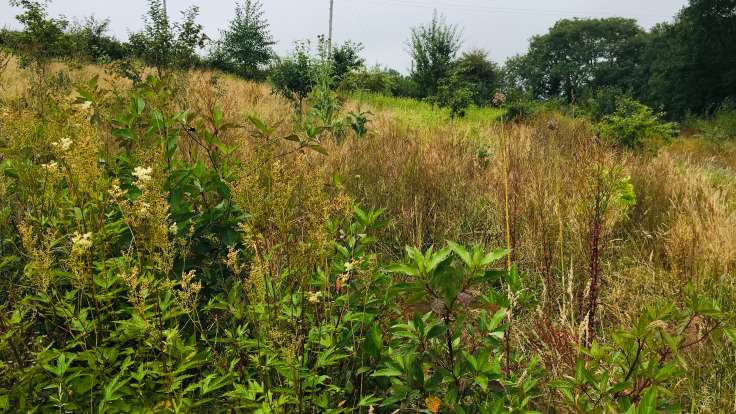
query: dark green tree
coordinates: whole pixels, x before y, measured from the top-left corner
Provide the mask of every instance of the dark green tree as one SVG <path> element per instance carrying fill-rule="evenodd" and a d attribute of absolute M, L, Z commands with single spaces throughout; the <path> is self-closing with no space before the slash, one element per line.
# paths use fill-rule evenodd
<path fill-rule="evenodd" d="M 441 81 L 449 77 L 453 69 L 453 64 L 462 45 L 461 34 L 457 26 L 446 23 L 444 18 L 435 12 L 432 20 L 429 24 L 420 26 L 412 29 L 411 36 L 408 44 L 412 59 L 412 69 L 411 74 L 418 85 L 421 97 L 431 97 L 437 95 Z"/>
<path fill-rule="evenodd" d="M 565 19 L 556 23 L 547 34 L 532 38 L 528 54 L 513 60 L 512 65 L 508 70 L 513 83 L 520 89 L 528 91 L 536 98 L 564 97 L 570 103 L 576 102 L 582 96 L 600 87 L 613 86 L 628 90 L 638 87 L 641 70 L 641 53 L 645 44 L 645 33 L 634 20 L 622 18 L 607 18 L 605 19 Z"/>
<path fill-rule="evenodd" d="M 230 22 L 228 28 L 222 32 L 222 38 L 216 45 L 210 59 L 214 65 L 224 70 L 233 72 L 246 78 L 257 79 L 262 77 L 265 69 L 275 56 L 273 48 L 275 41 L 270 31 L 269 24 L 264 15 L 262 3 L 257 0 L 245 0 L 243 4 L 236 4 L 234 17 Z"/>
<path fill-rule="evenodd" d="M 109 19 L 101 20 L 89 15 L 82 23 L 77 23 L 72 26 L 67 33 L 73 46 L 72 53 L 80 59 L 96 62 L 103 62 L 125 58 L 125 50 L 122 43 L 109 34 L 109 27 L 110 23 Z"/>
<path fill-rule="evenodd" d="M 680 117 L 689 112 L 703 113 L 714 110 L 727 99 L 736 97 L 736 0 L 691 0 L 688 4 L 678 15 L 673 23 L 657 25 L 651 32 L 644 55 L 647 66 L 645 75 L 646 83 L 642 98 L 646 102 L 651 105 L 664 108 L 671 116 Z"/>
<path fill-rule="evenodd" d="M 497 65 L 488 58 L 488 54 L 485 50 L 476 49 L 463 54 L 456 64 L 456 70 L 458 78 L 467 85 L 471 92 L 474 103 L 479 106 L 487 104 L 492 98 L 493 94 L 499 86 L 499 69 Z"/>

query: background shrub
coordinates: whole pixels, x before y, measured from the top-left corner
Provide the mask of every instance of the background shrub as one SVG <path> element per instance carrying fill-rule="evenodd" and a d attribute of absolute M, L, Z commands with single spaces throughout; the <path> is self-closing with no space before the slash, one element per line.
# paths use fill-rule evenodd
<path fill-rule="evenodd" d="M 634 149 L 647 147 L 654 148 L 663 143 L 669 142 L 677 133 L 677 128 L 676 124 L 661 121 L 661 114 L 655 114 L 652 109 L 631 98 L 623 98 L 617 103 L 616 110 L 613 114 L 604 116 L 597 127 L 598 132 L 602 138 L 611 140 L 624 147 Z"/>

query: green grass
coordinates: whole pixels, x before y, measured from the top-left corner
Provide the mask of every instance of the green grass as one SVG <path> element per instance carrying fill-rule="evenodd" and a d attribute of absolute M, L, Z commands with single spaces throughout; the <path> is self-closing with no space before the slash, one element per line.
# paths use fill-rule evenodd
<path fill-rule="evenodd" d="M 726 103 L 717 111 L 711 116 L 706 118 L 694 117 L 687 118 L 683 122 L 683 126 L 687 129 L 695 131 L 695 135 L 701 138 L 705 138 L 715 141 L 724 141 L 736 139 L 736 105 L 730 103 Z"/>
<path fill-rule="evenodd" d="M 466 116 L 461 119 L 452 119 L 449 109 L 434 107 L 426 102 L 411 98 L 395 97 L 366 92 L 357 92 L 350 95 L 349 99 L 364 107 L 368 107 L 377 111 L 391 111 L 395 118 L 406 123 L 410 126 L 421 127 L 436 127 L 449 122 L 460 122 L 480 124 L 491 124 L 496 122 L 503 113 L 502 109 L 472 106 L 468 110 Z"/>

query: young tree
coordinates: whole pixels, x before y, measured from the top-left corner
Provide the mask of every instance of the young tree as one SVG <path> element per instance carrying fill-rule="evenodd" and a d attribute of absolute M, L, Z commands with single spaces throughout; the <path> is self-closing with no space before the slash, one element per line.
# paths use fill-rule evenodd
<path fill-rule="evenodd" d="M 63 54 L 64 31 L 68 25 L 68 20 L 61 18 L 49 18 L 46 8 L 47 1 L 25 0 L 11 0 L 9 5 L 22 8 L 23 12 L 15 17 L 23 26 L 23 30 L 15 40 L 17 43 L 14 47 L 21 57 L 21 64 L 36 66 L 39 70 L 43 71 L 48 60 L 53 57 Z"/>
<path fill-rule="evenodd" d="M 441 107 L 450 109 L 450 115 L 454 118 L 458 117 L 460 118 L 465 117 L 467 109 L 473 102 L 473 96 L 472 85 L 459 78 L 456 71 L 446 78 L 441 79 L 438 88 L 437 96 L 432 99 Z"/>
<path fill-rule="evenodd" d="M 271 70 L 270 81 L 273 86 L 275 93 L 284 97 L 292 101 L 300 114 L 303 108 L 303 103 L 316 84 L 314 75 L 315 65 L 314 59 L 310 55 L 308 44 L 304 43 L 299 43 L 296 47 L 292 55 L 281 59 Z"/>
<path fill-rule="evenodd" d="M 453 63 L 462 44 L 461 33 L 457 26 L 447 24 L 444 18 L 435 12 L 431 23 L 421 26 L 412 29 L 409 45 L 413 63 L 412 76 L 419 86 L 422 97 L 436 96 L 442 79 L 449 78 L 453 67 Z"/>
<path fill-rule="evenodd" d="M 247 78 L 260 78 L 265 67 L 271 62 L 275 55 L 273 48 L 275 42 L 270 32 L 269 25 L 264 15 L 262 4 L 259 0 L 245 0 L 244 4 L 236 4 L 235 17 L 230 21 L 228 29 L 222 32 L 222 38 L 215 47 L 211 59 L 215 65 L 225 70 L 230 71 Z"/>
<path fill-rule="evenodd" d="M 131 34 L 129 41 L 129 46 L 133 54 L 159 70 L 171 68 L 185 68 L 190 67 L 199 60 L 196 52 L 198 48 L 204 47 L 207 38 L 203 31 L 202 25 L 195 22 L 199 12 L 198 7 L 192 6 L 182 12 L 183 21 L 171 24 L 163 6 L 162 0 L 149 0 L 149 8 L 148 15 L 144 17 L 145 25 L 144 31 Z"/>
<path fill-rule="evenodd" d="M 89 16 L 80 23 L 74 23 L 68 32 L 72 46 L 72 54 L 82 59 L 89 60 L 96 62 L 103 61 L 118 60 L 125 57 L 125 52 L 123 44 L 109 34 L 109 19 L 99 20 L 93 16 Z"/>
<path fill-rule="evenodd" d="M 365 60 L 359 55 L 363 50 L 363 44 L 347 41 L 345 43 L 332 49 L 331 64 L 332 77 L 333 77 L 335 85 L 339 85 L 348 75 L 364 65 Z"/>

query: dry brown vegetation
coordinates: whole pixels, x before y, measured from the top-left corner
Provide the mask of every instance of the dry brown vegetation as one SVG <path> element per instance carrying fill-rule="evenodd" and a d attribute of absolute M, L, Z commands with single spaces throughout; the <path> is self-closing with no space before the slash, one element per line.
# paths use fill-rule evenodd
<path fill-rule="evenodd" d="M 393 116 L 390 109 L 374 110 L 366 137 L 352 137 L 340 145 L 326 139 L 327 155 L 301 154 L 285 156 L 266 173 L 277 188 L 263 184 L 262 172 L 240 171 L 233 197 L 253 215 L 257 233 L 274 236 L 250 241 L 257 250 L 278 247 L 299 258 L 300 244 L 286 235 L 299 233 L 311 240 L 328 237 L 321 233 L 321 218 L 331 212 L 348 210 L 349 202 L 333 195 L 332 188 L 342 185 L 347 195 L 368 208 L 386 208 L 379 246 L 386 259 L 399 259 L 405 244 L 426 248 L 450 240 L 493 247 L 510 245 L 513 260 L 528 276 L 526 289 L 539 293 L 533 307 L 523 311 L 511 337 L 516 346 L 529 352 L 538 351 L 546 368 L 556 376 L 570 374 L 575 370 L 575 344 L 590 341 L 590 307 L 601 327 L 598 340 L 606 341 L 610 329 L 627 326 L 645 306 L 663 298 L 679 304 L 683 288 L 688 282 L 716 297 L 729 308 L 736 303 L 736 152 L 732 147 L 712 149 L 693 139 L 683 139 L 655 154 L 630 154 L 597 141 L 588 121 L 549 113 L 519 125 L 492 122 L 476 125 L 455 121 L 431 128 L 414 128 Z M 183 106 L 202 113 L 219 104 L 229 122 L 244 124 L 247 116 L 254 115 L 278 127 L 277 134 L 287 134 L 292 111 L 288 103 L 270 93 L 270 87 L 208 72 L 189 73 Z M 710 348 L 704 345 L 690 349 L 691 377 L 674 392 L 699 412 L 735 411 L 736 378 L 733 348 Z M 596 200 L 610 196 L 629 178 L 636 196 L 635 205 L 622 205 L 614 202 L 596 211 Z M 2 74 L 6 101 L 25 91 L 26 75 L 11 66 Z M 234 132 L 224 138 L 238 147 L 239 158 L 254 163 L 260 162 L 259 141 L 242 141 Z M 122 82 L 100 68 L 88 67 L 66 70 L 72 84 L 96 74 L 109 86 Z M 616 182 L 610 185 L 602 182 L 601 175 Z M 1 126 L 14 129 L 24 122 Z M 281 266 L 276 259 L 267 266 Z"/>
<path fill-rule="evenodd" d="M 386 208 L 387 223 L 380 238 L 386 255 L 399 259 L 404 245 L 427 247 L 450 240 L 493 246 L 506 245 L 504 180 L 509 180 L 509 221 L 513 259 L 532 276 L 530 290 L 543 292 L 534 312 L 527 314 L 514 338 L 524 348 L 540 344 L 556 351 L 560 346 L 574 348 L 574 343 L 549 343 L 536 325 L 541 324 L 576 343 L 584 342 L 586 301 L 589 290 L 591 200 L 595 197 L 593 183 L 596 165 L 622 168 L 621 177 L 631 177 L 637 204 L 629 211 L 613 211 L 602 219 L 600 313 L 605 331 L 630 324 L 632 317 L 657 300 L 681 301 L 682 288 L 691 281 L 698 289 L 722 296 L 731 304 L 736 298 L 736 167 L 733 151 L 707 151 L 707 143 L 681 142 L 654 155 L 633 155 L 616 151 L 597 141 L 587 120 L 547 114 L 524 124 L 459 125 L 450 122 L 431 128 L 413 128 L 393 117 L 390 110 L 376 111 L 368 137 L 340 144 L 328 143 L 328 157 L 284 165 L 299 177 L 320 170 L 324 184 L 336 175 L 354 199 L 371 208 Z M 192 102 L 206 102 L 202 95 L 219 89 L 233 121 L 251 113 L 273 122 L 287 123 L 289 104 L 271 95 L 268 86 L 227 78 L 218 81 L 218 88 L 207 88 L 213 74 L 194 74 Z M 700 377 L 687 385 L 699 383 L 712 391 L 697 409 L 708 411 L 731 403 L 736 377 L 719 378 L 718 367 L 727 370 L 732 364 L 715 356 L 703 359 L 698 348 L 691 355 Z M 564 360 L 565 352 L 557 352 L 546 363 L 553 372 L 571 373 L 575 366 Z"/>
<path fill-rule="evenodd" d="M 682 301 L 682 289 L 688 282 L 733 304 L 736 297 L 736 161 L 733 148 L 708 150 L 708 143 L 684 138 L 655 155 L 629 155 L 597 143 L 588 121 L 549 114 L 522 125 L 493 124 L 474 128 L 474 134 L 450 124 L 433 129 L 413 130 L 391 116 L 390 110 L 378 112 L 371 123 L 369 137 L 329 146 L 329 154 L 323 161 L 325 183 L 335 173 L 353 197 L 368 206 L 387 209 L 388 225 L 384 228 L 383 249 L 387 255 L 398 257 L 404 244 L 428 247 L 450 240 L 494 246 L 505 245 L 504 179 L 510 179 L 510 216 L 513 256 L 522 269 L 534 275 L 530 289 L 541 292 L 535 312 L 529 313 L 514 337 L 521 347 L 544 347 L 549 353 L 545 363 L 552 372 L 570 373 L 574 368 L 564 350 L 585 337 L 584 296 L 589 293 L 590 241 L 590 201 L 594 196 L 591 182 L 596 164 L 622 168 L 622 176 L 630 176 L 637 202 L 629 211 L 610 212 L 602 221 L 600 309 L 603 331 L 631 324 L 631 317 L 658 300 Z M 696 376 L 681 392 L 695 399 L 695 411 L 710 412 L 731 404 L 734 387 L 733 362 L 700 348 L 690 351 Z M 226 102 L 239 102 L 231 110 L 246 108 L 274 121 L 282 118 L 287 111 L 285 104 L 269 96 L 266 87 L 226 80 Z M 556 341 L 545 330 L 557 333 Z M 695 391 L 701 387 L 709 391 L 704 394 Z"/>

